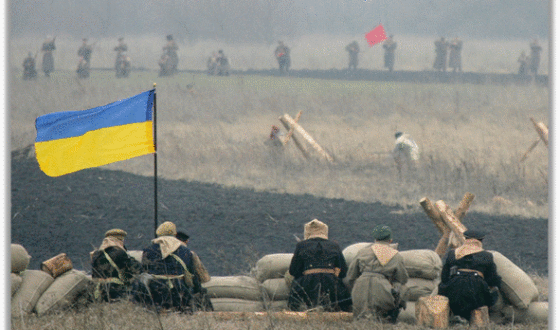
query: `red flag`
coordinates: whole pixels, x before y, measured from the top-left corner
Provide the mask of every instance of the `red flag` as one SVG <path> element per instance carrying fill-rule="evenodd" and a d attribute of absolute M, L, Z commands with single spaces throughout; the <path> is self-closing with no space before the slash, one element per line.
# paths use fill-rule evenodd
<path fill-rule="evenodd" d="M 368 42 L 370 47 L 374 45 L 387 39 L 383 26 L 380 24 L 375 28 L 371 31 L 365 35 L 365 37 Z"/>

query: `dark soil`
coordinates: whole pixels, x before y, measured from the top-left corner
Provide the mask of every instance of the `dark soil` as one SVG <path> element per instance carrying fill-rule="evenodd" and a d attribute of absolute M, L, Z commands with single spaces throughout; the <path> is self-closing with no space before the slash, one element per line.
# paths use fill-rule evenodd
<path fill-rule="evenodd" d="M 212 275 L 234 275 L 247 273 L 259 258 L 266 254 L 293 252 L 296 242 L 294 235 L 301 238 L 304 224 L 316 217 L 329 225 L 329 236 L 343 248 L 356 242 L 371 241 L 371 229 L 378 224 L 387 224 L 393 228 L 394 238 L 401 250 L 434 248 L 439 238 L 436 228 L 423 212 L 415 206 L 386 205 L 316 197 L 311 195 L 291 195 L 224 187 L 219 185 L 196 182 L 166 180 L 158 178 L 158 222 L 171 221 L 191 236 L 190 247 L 197 252 Z M 145 248 L 154 236 L 154 178 L 95 168 L 55 178 L 48 177 L 40 170 L 34 157 L 30 156 L 30 148 L 12 152 L 11 167 L 11 242 L 23 245 L 32 257 L 30 269 L 39 269 L 41 262 L 63 252 L 68 254 L 75 268 L 89 270 L 89 252 L 102 241 L 105 231 L 112 228 L 121 228 L 129 232 L 125 244 L 131 251 Z M 485 248 L 499 251 L 526 271 L 548 276 L 548 219 L 495 216 L 472 212 L 464 218 L 465 226 L 483 228 L 490 232 L 485 241 Z"/>

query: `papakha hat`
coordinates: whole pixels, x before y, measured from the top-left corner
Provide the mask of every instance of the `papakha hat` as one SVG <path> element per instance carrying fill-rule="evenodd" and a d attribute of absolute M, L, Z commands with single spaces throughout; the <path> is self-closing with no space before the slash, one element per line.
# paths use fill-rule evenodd
<path fill-rule="evenodd" d="M 127 232 L 121 229 L 111 229 L 105 233 L 105 237 L 109 237 L 110 236 L 115 237 L 120 240 L 125 240 L 123 239 L 127 236 Z"/>
<path fill-rule="evenodd" d="M 375 240 L 384 241 L 391 240 L 392 238 L 392 232 L 390 227 L 385 225 L 377 225 L 374 229 L 372 235 L 373 233 L 373 237 Z"/>
<path fill-rule="evenodd" d="M 472 229 L 465 231 L 463 234 L 466 239 L 476 239 L 482 241 L 486 235 L 486 233 L 480 230 Z"/>
<path fill-rule="evenodd" d="M 176 225 L 173 223 L 168 221 L 163 223 L 157 228 L 156 233 L 157 237 L 164 236 L 176 236 L 177 234 Z"/>
<path fill-rule="evenodd" d="M 321 238 L 328 239 L 328 226 L 324 223 L 318 220 L 319 219 L 315 219 L 310 222 L 306 223 L 304 227 L 304 239 L 316 238 L 317 237 Z"/>

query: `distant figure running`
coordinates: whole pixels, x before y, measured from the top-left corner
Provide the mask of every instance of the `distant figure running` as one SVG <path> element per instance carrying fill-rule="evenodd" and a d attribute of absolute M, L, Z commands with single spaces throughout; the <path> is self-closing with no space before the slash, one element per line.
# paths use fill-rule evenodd
<path fill-rule="evenodd" d="M 402 170 L 403 166 L 405 166 L 410 170 L 414 170 L 416 167 L 419 160 L 419 156 L 420 152 L 418 147 L 410 135 L 406 134 L 402 132 L 397 132 L 395 135 L 395 146 L 392 152 L 393 157 L 395 161 L 399 175 L 401 178 Z"/>

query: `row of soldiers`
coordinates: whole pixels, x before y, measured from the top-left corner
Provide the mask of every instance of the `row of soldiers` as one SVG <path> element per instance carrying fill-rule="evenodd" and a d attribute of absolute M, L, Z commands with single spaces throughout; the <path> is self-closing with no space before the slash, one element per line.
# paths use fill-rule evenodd
<path fill-rule="evenodd" d="M 445 72 L 448 66 L 455 72 L 462 72 L 462 62 L 461 53 L 464 43 L 458 37 L 449 42 L 443 37 L 434 42 L 436 55 L 433 66 L 434 70 Z M 159 75 L 166 76 L 176 74 L 178 65 L 178 47 L 171 34 L 166 36 L 167 42 L 163 49 L 163 53 L 158 63 L 160 68 Z M 530 57 L 526 57 L 524 50 L 518 60 L 520 64 L 519 74 L 527 74 L 529 70 L 532 75 L 537 74 L 542 48 L 536 38 L 530 45 L 531 52 Z M 114 49 L 117 53 L 115 64 L 116 77 L 127 77 L 130 70 L 130 57 L 126 55 L 127 47 L 122 37 L 118 39 L 119 43 Z M 87 44 L 88 39 L 84 37 L 82 46 L 78 50 L 79 61 L 77 71 L 79 78 L 89 78 L 91 56 L 95 42 L 92 46 Z M 209 74 L 229 75 L 229 62 L 221 50 L 209 58 L 207 65 Z M 47 77 L 54 71 L 54 60 L 52 52 L 56 49 L 54 44 L 55 38 L 48 37 L 40 50 L 44 52 L 42 66 L 43 71 Z M 281 73 L 286 73 L 291 65 L 290 48 L 280 41 L 274 52 Z M 396 44 L 392 34 L 383 42 L 384 54 L 384 67 L 390 72 L 394 70 Z M 344 47 L 349 56 L 348 70 L 356 70 L 358 66 L 358 56 L 360 48 L 356 40 Z M 36 77 L 35 56 L 30 53 L 23 63 L 24 71 L 23 79 L 32 79 Z"/>
<path fill-rule="evenodd" d="M 293 311 L 319 309 L 329 312 L 344 311 L 354 313 L 355 318 L 370 317 L 395 323 L 400 312 L 407 305 L 402 296 L 409 277 L 403 257 L 393 245 L 392 229 L 384 224 L 375 226 L 372 233 L 374 243 L 360 250 L 353 261 L 348 266 L 339 244 L 329 239 L 328 225 L 315 218 L 304 225 L 304 239 L 297 243 L 289 267 L 288 281 L 291 281 L 288 308 Z M 92 252 L 92 277 L 96 283 L 95 296 L 108 301 L 127 297 L 127 292 L 132 292 L 132 300 L 157 310 L 170 309 L 185 312 L 213 309 L 210 301 L 200 284 L 210 280 L 210 276 L 195 253 L 187 247 L 188 235 L 178 233 L 173 222 L 165 222 L 158 227 L 151 245 L 144 249 L 141 264 L 128 255 L 124 246 L 125 231 L 118 229 L 109 230 L 99 249 Z M 443 267 L 437 293 L 449 298 L 450 308 L 454 315 L 468 322 L 472 311 L 483 306 L 492 306 L 497 300 L 501 281 L 491 254 L 482 248 L 483 232 L 474 230 L 464 232 L 466 241 L 461 247 L 447 251 L 447 244 L 451 232 L 448 228 L 442 236 L 435 251 L 443 258 Z M 343 283 L 344 278 L 348 279 L 349 285 Z"/>

